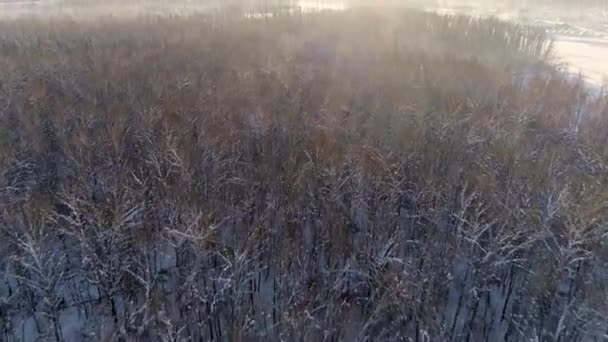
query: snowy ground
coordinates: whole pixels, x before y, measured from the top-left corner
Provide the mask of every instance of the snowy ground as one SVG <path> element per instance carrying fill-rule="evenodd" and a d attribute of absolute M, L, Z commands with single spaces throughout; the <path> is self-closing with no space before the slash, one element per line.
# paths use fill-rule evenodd
<path fill-rule="evenodd" d="M 555 37 L 555 55 L 566 65 L 570 72 L 582 74 L 588 82 L 594 85 L 602 85 L 608 82 L 608 39 L 589 38 L 559 35 Z"/>

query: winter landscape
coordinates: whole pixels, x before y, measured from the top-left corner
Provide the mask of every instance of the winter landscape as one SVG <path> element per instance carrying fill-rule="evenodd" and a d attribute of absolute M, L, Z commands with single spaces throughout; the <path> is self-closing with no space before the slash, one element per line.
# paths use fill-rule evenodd
<path fill-rule="evenodd" d="M 602 0 L 408 1 L 110 1 L 62 0 L 29 2 L 0 0 L 0 341 L 606 341 L 608 337 L 608 98 L 604 86 L 608 69 L 608 3 Z"/>

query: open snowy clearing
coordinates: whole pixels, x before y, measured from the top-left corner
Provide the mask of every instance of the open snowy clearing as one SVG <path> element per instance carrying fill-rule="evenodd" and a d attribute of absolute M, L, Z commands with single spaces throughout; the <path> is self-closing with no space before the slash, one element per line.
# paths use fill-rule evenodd
<path fill-rule="evenodd" d="M 556 36 L 554 46 L 556 57 L 565 64 L 570 72 L 582 74 L 585 79 L 590 83 L 596 85 L 602 85 L 606 83 L 608 75 L 608 39 L 604 39 L 564 36 Z"/>

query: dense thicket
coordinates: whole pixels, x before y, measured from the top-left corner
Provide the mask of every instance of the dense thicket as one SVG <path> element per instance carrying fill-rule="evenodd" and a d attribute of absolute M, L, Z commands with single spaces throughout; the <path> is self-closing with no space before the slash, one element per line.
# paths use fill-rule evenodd
<path fill-rule="evenodd" d="M 352 11 L 256 19 L 194 16 L 189 17 L 92 20 L 88 22 L 19 20 L 0 23 L 0 301 L 1 340 L 164 340 L 222 341 L 275 340 L 552 341 L 601 340 L 608 330 L 607 207 L 608 108 L 605 97 L 589 95 L 579 81 L 565 79 L 544 62 L 551 46 L 541 32 L 493 21 L 437 16 L 413 12 L 374 13 Z"/>

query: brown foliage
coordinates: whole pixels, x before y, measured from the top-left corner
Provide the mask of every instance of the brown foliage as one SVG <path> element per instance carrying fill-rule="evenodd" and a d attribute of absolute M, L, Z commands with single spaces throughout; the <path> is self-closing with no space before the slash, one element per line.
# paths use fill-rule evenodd
<path fill-rule="evenodd" d="M 594 288 L 588 281 L 605 271 L 606 205 L 606 98 L 589 95 L 582 85 L 566 79 L 545 62 L 551 47 L 543 33 L 498 22 L 400 11 L 392 13 L 352 11 L 339 14 L 280 15 L 262 19 L 197 16 L 168 18 L 102 19 L 88 22 L 29 20 L 0 22 L 0 139 L 2 265 L 9 280 L 6 289 L 4 320 L 32 317 L 39 311 L 55 313 L 38 330 L 62 340 L 60 305 L 35 305 L 37 298 L 58 299 L 87 314 L 90 324 L 80 329 L 113 339 L 123 337 L 214 340 L 289 339 L 386 339 L 401 336 L 483 340 L 541 338 L 577 339 L 605 333 L 605 278 Z M 56 279 L 37 269 L 59 264 L 69 272 Z M 50 284 L 41 292 L 27 280 L 37 274 Z M 33 304 L 23 312 L 16 309 L 19 298 L 30 298 Z"/>

